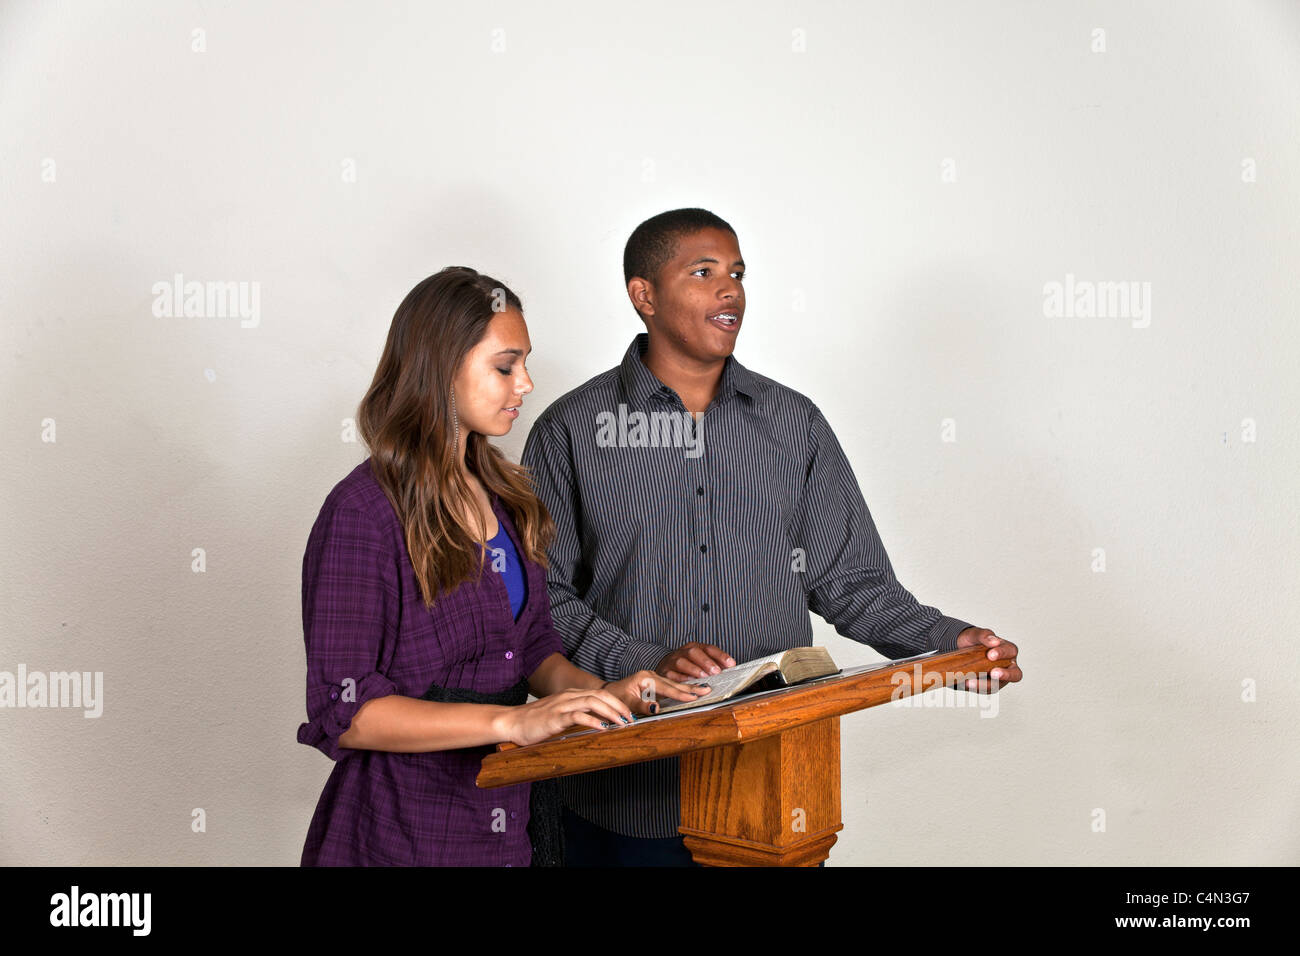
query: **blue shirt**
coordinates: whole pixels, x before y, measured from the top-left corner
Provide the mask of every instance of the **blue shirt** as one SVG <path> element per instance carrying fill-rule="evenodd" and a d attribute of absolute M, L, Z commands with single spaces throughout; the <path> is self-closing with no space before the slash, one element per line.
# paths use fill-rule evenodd
<path fill-rule="evenodd" d="M 493 569 L 498 571 L 502 574 L 509 598 L 513 617 L 517 619 L 527 596 L 527 587 L 516 550 L 503 524 L 500 524 L 497 535 L 488 542 L 488 557 Z"/>

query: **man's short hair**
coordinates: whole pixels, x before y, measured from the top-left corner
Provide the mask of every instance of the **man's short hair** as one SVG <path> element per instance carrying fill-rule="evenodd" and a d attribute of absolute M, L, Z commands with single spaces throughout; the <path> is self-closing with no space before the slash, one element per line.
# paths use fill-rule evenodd
<path fill-rule="evenodd" d="M 734 229 L 725 221 L 708 210 L 697 208 L 686 208 L 661 213 L 643 222 L 632 232 L 625 247 L 623 261 L 625 284 L 636 276 L 656 283 L 662 267 L 675 256 L 680 238 L 708 228 L 713 228 L 736 234 Z"/>

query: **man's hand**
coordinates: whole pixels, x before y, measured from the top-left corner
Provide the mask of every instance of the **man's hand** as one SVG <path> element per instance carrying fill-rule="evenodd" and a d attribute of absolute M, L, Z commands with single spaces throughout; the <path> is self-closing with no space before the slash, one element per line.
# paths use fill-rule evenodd
<path fill-rule="evenodd" d="M 697 642 L 690 642 L 664 656 L 655 668 L 655 672 L 673 681 L 682 681 L 704 677 L 719 673 L 721 668 L 736 666 L 736 661 L 720 648 L 714 645 Z"/>
<path fill-rule="evenodd" d="M 1022 680 L 1023 674 L 1016 661 L 1017 649 L 1016 645 L 999 637 L 990 629 L 971 626 L 965 629 L 957 637 L 957 648 L 970 647 L 983 644 L 988 647 L 987 658 L 998 662 L 998 666 L 993 668 L 987 678 L 973 679 L 967 680 L 965 689 L 982 693 L 996 693 L 1002 684 Z"/>

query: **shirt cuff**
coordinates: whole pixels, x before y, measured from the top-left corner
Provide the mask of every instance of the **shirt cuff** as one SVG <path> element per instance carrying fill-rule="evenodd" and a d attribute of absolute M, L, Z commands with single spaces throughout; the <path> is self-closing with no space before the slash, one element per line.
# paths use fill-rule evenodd
<path fill-rule="evenodd" d="M 632 640 L 624 646 L 620 667 L 621 676 L 626 677 L 641 670 L 654 671 L 661 660 L 669 653 L 671 649 L 662 645 Z"/>
<path fill-rule="evenodd" d="M 382 673 L 372 672 L 361 679 L 355 686 L 340 684 L 325 685 L 315 688 L 315 694 L 323 703 L 313 720 L 299 726 L 297 738 L 300 743 L 316 747 L 331 759 L 336 761 L 352 752 L 352 748 L 341 747 L 337 740 L 349 728 L 356 713 L 365 702 L 372 699 L 397 694 L 397 686 Z"/>
<path fill-rule="evenodd" d="M 957 650 L 957 638 L 961 632 L 972 625 L 962 620 L 944 616 L 931 629 L 926 637 L 931 650 L 948 651 Z"/>

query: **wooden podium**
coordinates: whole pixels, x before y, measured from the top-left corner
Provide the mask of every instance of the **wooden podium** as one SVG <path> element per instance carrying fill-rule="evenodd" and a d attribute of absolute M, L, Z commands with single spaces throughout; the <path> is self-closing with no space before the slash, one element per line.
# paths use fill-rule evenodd
<path fill-rule="evenodd" d="M 964 687 L 965 680 L 987 673 L 999 663 L 987 660 L 988 646 L 977 646 L 844 670 L 839 674 L 783 689 L 742 696 L 729 702 L 653 717 L 642 717 L 632 724 L 600 730 L 576 726 L 561 735 L 523 747 L 505 742 L 483 760 L 476 785 L 487 788 L 540 780 L 673 756 L 681 757 L 681 833 L 696 862 L 714 866 L 814 866 L 826 859 L 841 827 L 839 716 L 936 687 Z"/>

